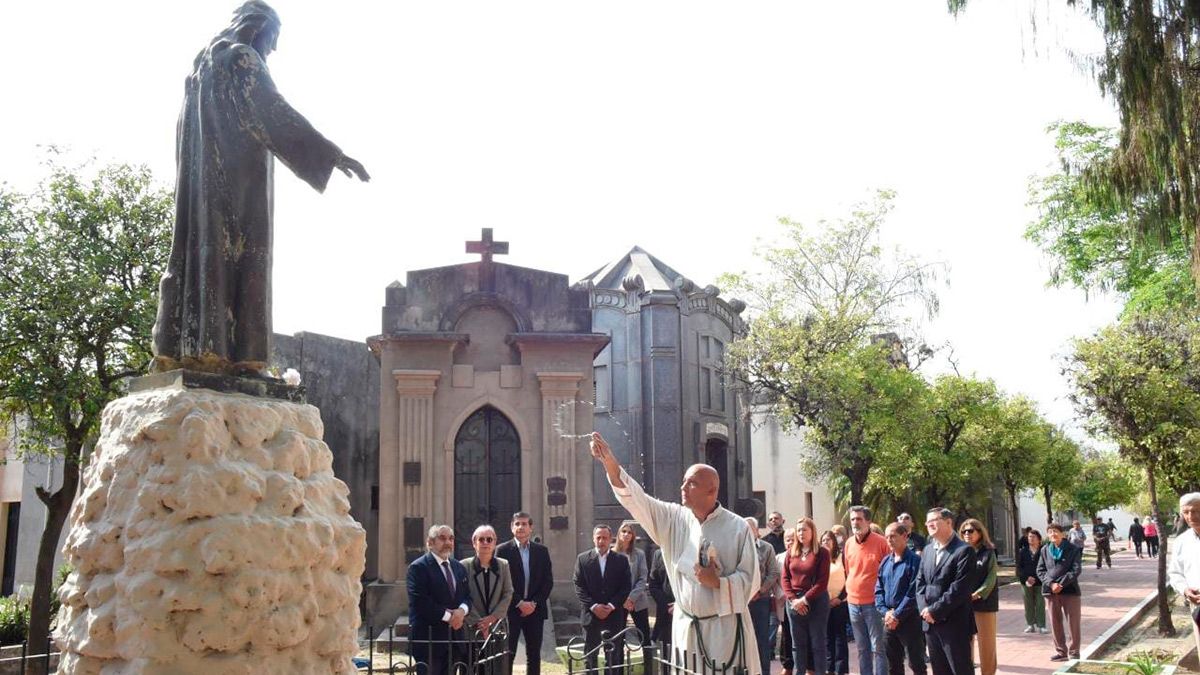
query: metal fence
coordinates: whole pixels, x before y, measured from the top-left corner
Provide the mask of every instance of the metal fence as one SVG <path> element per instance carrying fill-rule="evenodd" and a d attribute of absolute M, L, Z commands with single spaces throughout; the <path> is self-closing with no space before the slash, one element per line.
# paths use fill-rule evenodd
<path fill-rule="evenodd" d="M 389 626 L 386 632 L 387 654 L 387 666 L 375 666 L 377 639 L 373 627 L 368 627 L 368 655 L 366 664 L 358 668 L 360 672 L 364 669 L 371 675 L 378 673 L 409 673 L 413 675 L 509 675 L 508 626 L 507 619 L 501 619 L 486 636 L 481 631 L 475 630 L 465 638 L 440 640 L 409 636 L 396 637 L 393 626 Z"/>
<path fill-rule="evenodd" d="M 42 650 L 31 648 L 27 641 L 21 642 L 19 655 L 0 658 L 0 675 L 46 675 L 57 669 L 58 661 L 60 657 L 58 649 L 53 645 L 52 639 L 48 638 Z"/>
<path fill-rule="evenodd" d="M 686 652 L 667 643 L 642 643 L 640 632 L 635 627 L 629 627 L 615 634 L 602 630 L 599 644 L 589 651 L 585 651 L 583 638 L 575 637 L 568 643 L 566 660 L 568 675 L 749 675 L 745 666 L 721 664 L 693 652 Z M 609 666 L 618 653 L 621 657 L 619 666 Z M 596 665 L 588 666 L 593 660 Z"/>

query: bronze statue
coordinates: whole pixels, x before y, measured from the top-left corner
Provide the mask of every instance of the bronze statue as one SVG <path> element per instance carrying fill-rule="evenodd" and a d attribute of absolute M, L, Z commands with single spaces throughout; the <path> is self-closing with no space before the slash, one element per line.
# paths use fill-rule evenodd
<path fill-rule="evenodd" d="M 265 368 L 271 353 L 271 277 L 273 225 L 273 156 L 322 193 L 334 168 L 365 181 L 370 179 L 361 163 L 347 156 L 322 135 L 278 93 L 264 61 L 275 48 L 281 24 L 276 12 L 263 1 L 251 0 L 236 10 L 232 23 L 195 57 L 193 73 L 186 80 L 185 97 L 177 128 L 176 218 L 171 256 L 160 286 L 160 298 L 154 334 L 155 369 L 162 371 L 181 367 L 219 373 L 254 374 Z"/>

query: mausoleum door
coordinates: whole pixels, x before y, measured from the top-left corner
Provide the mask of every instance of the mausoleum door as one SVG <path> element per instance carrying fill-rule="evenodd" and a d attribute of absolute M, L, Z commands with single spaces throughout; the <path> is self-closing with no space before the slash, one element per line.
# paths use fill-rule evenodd
<path fill-rule="evenodd" d="M 720 480 L 718 499 L 724 507 L 730 510 L 734 510 L 734 505 L 729 502 L 728 453 L 728 446 L 725 441 L 715 438 L 711 438 L 706 442 L 705 451 L 705 462 L 716 469 Z"/>
<path fill-rule="evenodd" d="M 479 525 L 489 524 L 494 527 L 500 540 L 507 540 L 510 534 L 509 519 L 514 512 L 521 510 L 520 440 L 514 426 L 505 415 L 493 407 L 485 406 L 474 413 L 463 423 L 455 438 L 455 488 L 454 524 L 456 544 L 456 555 L 460 559 L 474 555 L 470 536 Z"/>

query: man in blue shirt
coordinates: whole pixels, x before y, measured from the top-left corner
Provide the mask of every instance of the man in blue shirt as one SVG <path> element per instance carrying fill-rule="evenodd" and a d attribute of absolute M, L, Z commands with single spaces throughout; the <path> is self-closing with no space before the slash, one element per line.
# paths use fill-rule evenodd
<path fill-rule="evenodd" d="M 915 596 L 916 582 L 922 559 L 908 547 L 909 530 L 903 523 L 895 522 L 888 525 L 885 536 L 892 553 L 882 561 L 875 591 L 875 606 L 884 617 L 886 655 L 889 675 L 903 675 L 906 651 L 909 665 L 914 675 L 926 675 L 925 644 Z"/>

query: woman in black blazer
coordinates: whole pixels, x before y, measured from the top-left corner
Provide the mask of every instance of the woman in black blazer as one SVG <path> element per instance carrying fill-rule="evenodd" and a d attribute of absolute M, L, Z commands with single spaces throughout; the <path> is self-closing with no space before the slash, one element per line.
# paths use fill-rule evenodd
<path fill-rule="evenodd" d="M 1081 595 L 1078 579 L 1081 573 L 1082 549 L 1066 540 L 1062 526 L 1055 523 L 1048 526 L 1049 543 L 1043 546 L 1038 558 L 1037 577 L 1042 581 L 1042 592 L 1047 601 L 1051 617 L 1051 626 L 1056 652 L 1051 661 L 1062 661 L 1079 658 L 1080 643 Z M 1064 635 L 1064 623 L 1068 624 L 1070 635 L 1069 646 Z"/>

